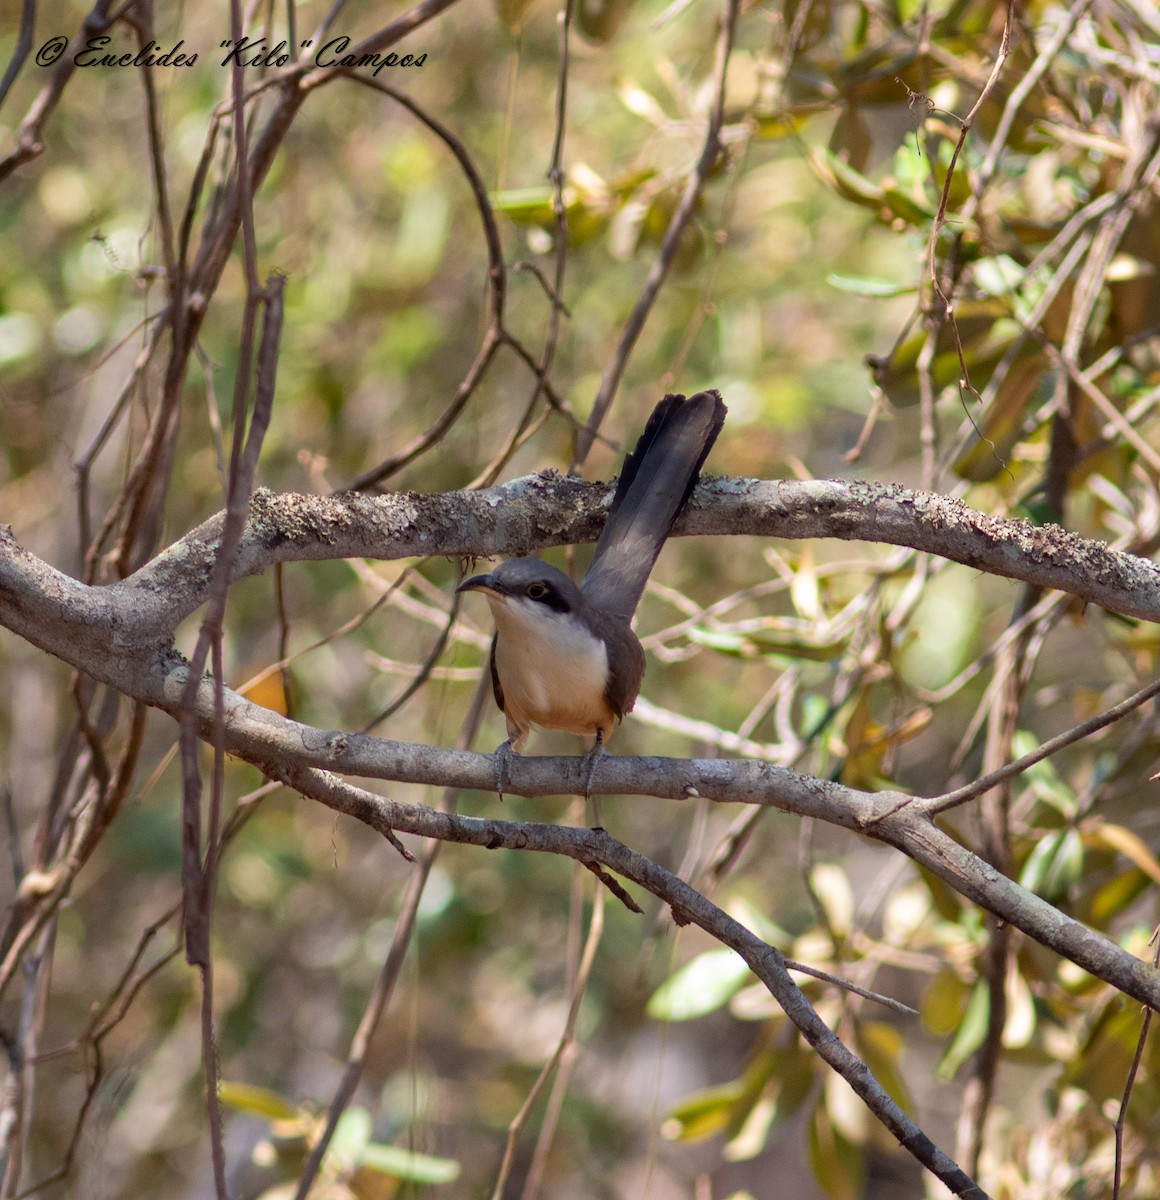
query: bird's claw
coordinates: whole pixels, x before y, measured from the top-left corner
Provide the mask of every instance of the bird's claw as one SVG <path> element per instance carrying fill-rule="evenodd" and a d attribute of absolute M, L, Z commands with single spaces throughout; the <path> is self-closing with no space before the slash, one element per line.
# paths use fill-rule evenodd
<path fill-rule="evenodd" d="M 504 798 L 504 788 L 509 779 L 509 774 L 511 759 L 514 752 L 512 746 L 512 739 L 510 738 L 498 746 L 494 754 L 496 788 L 499 800 L 502 802 Z"/>
<path fill-rule="evenodd" d="M 594 746 L 586 753 L 582 761 L 583 769 L 583 775 L 584 797 L 586 802 L 591 801 L 591 790 L 598 765 L 605 753 L 604 742 L 602 734 L 598 729 Z"/>

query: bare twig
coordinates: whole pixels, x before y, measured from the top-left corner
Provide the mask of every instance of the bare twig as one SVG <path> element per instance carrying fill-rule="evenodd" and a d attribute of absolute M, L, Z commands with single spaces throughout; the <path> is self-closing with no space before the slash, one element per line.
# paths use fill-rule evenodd
<path fill-rule="evenodd" d="M 740 5 L 739 0 L 726 0 L 716 51 L 714 78 L 715 95 L 700 156 L 667 227 L 655 260 L 629 317 L 612 358 L 605 368 L 587 425 L 579 435 L 572 465 L 573 470 L 584 462 L 614 398 L 629 357 L 642 331 L 670 268 L 685 230 L 692 217 L 708 178 L 721 153 L 720 134 L 724 120 L 726 75 L 732 51 Z"/>
<path fill-rule="evenodd" d="M 609 837 L 604 831 L 460 817 L 428 810 L 441 827 L 445 840 L 484 846 L 558 853 L 582 862 L 598 862 L 642 887 L 670 906 L 680 921 L 696 923 L 739 954 L 771 992 L 810 1045 L 846 1081 L 913 1156 L 960 1197 L 982 1200 L 988 1195 L 935 1145 L 878 1084 L 868 1069 L 822 1021 L 790 977 L 780 954 L 675 876 Z M 404 813 L 415 810 L 341 783 L 325 772 L 277 767 L 271 770 L 295 789 L 379 829 L 432 828 L 428 817 L 415 824 Z"/>
<path fill-rule="evenodd" d="M 483 180 L 463 142 L 444 125 L 408 96 L 376 78 L 355 74 L 350 78 L 390 97 L 410 112 L 443 142 L 456 160 L 468 183 L 482 224 L 488 259 L 489 322 L 478 351 L 451 403 L 426 431 L 384 462 L 362 474 L 349 484 L 347 490 L 358 491 L 380 484 L 440 441 L 463 411 L 483 377 L 502 341 L 501 335 L 507 291 L 507 278 L 499 232 Z"/>
<path fill-rule="evenodd" d="M 1125 1127 L 1129 1103 L 1142 1060 L 1144 1050 L 1153 1014 L 1150 1008 L 1144 1010 L 1141 1027 L 1131 1065 L 1128 1072 L 1114 1127 L 1115 1150 L 1112 1200 L 1119 1200 L 1122 1178 L 1124 1150 L 1123 1146 Z M 1154 930 L 1150 942 L 1155 948 L 1153 956 L 1153 967 L 1160 966 L 1160 930 Z"/>
<path fill-rule="evenodd" d="M 295 1200 L 305 1200 L 318 1174 L 343 1112 L 349 1105 L 363 1072 L 373 1036 L 395 990 L 403 963 L 413 935 L 419 907 L 426 884 L 439 853 L 441 843 L 433 840 L 426 848 L 409 880 L 401 904 L 389 950 L 351 1044 L 343 1077 L 331 1101 L 325 1125 L 313 1147 L 298 1182 Z M 458 740 L 458 747 L 465 749 L 473 743 L 490 690 L 490 683 L 484 671 L 480 676 L 475 696 L 466 716 Z M 457 808 L 458 792 L 449 788 L 442 797 L 441 810 L 451 812 Z M 383 833 L 392 841 L 396 835 L 386 828 Z"/>
<path fill-rule="evenodd" d="M 544 1088 L 566 1061 L 575 1045 L 575 1027 L 597 950 L 603 933 L 604 903 L 603 892 L 598 888 L 594 899 L 588 934 L 572 985 L 568 1011 L 563 1029 L 552 1054 L 542 1068 L 519 1109 L 509 1124 L 503 1154 L 492 1192 L 492 1200 L 501 1200 L 514 1163 L 518 1140 Z M 545 1142 L 542 1137 L 536 1146 L 539 1169 L 529 1170 L 525 1196 L 538 1182 L 543 1165 L 540 1147 Z M 581 877 L 578 872 L 574 875 L 573 892 L 574 904 L 578 891 Z M 549 1123 L 546 1119 L 544 1129 L 548 1129 Z"/>
<path fill-rule="evenodd" d="M 926 812 L 934 816 L 972 800 L 1022 774 L 1032 766 L 1065 748 L 1116 722 L 1160 693 L 1160 681 L 1154 681 L 1129 697 L 1094 717 L 1050 739 L 1020 758 L 994 770 L 977 780 L 944 795 L 919 802 Z"/>

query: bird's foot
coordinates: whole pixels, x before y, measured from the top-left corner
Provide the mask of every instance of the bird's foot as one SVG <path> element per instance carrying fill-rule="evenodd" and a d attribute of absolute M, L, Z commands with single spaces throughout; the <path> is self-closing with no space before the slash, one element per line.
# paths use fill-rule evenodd
<path fill-rule="evenodd" d="M 605 754 L 604 742 L 602 733 L 597 731 L 595 744 L 585 755 L 582 761 L 584 796 L 586 803 L 593 803 L 591 793 L 593 783 L 599 763 Z M 594 816 L 598 825 L 600 819 L 599 802 L 595 801 L 593 809 Z"/>
<path fill-rule="evenodd" d="M 496 788 L 499 800 L 502 802 L 504 798 L 504 788 L 509 779 L 509 773 L 512 756 L 515 752 L 512 745 L 512 738 L 508 738 L 494 751 L 495 776 Z"/>

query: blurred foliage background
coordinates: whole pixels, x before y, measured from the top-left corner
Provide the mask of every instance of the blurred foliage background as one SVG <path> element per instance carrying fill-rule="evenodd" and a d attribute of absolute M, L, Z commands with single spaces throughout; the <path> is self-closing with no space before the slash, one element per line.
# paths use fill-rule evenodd
<path fill-rule="evenodd" d="M 426 59 L 377 74 L 457 138 L 491 202 L 508 272 L 504 340 L 444 433 L 379 485 L 432 492 L 573 462 L 575 440 L 701 154 L 724 61 L 722 152 L 706 179 L 584 474 L 607 479 L 663 391 L 719 387 L 731 412 L 708 469 L 725 475 L 880 478 L 959 495 L 986 512 L 1052 521 L 1148 556 L 1157 549 L 1160 21 L 1145 0 L 1022 3 L 998 81 L 963 134 L 1001 47 L 1005 10 L 984 0 L 810 0 L 740 4 L 733 44 L 721 51 L 722 6 L 702 0 L 582 0 L 568 16 L 561 245 L 549 172 L 557 132 L 561 9 L 545 0 L 465 0 L 436 9 L 395 48 Z M 900 1197 L 939 1194 L 737 965 L 701 933 L 609 904 L 557 1091 L 536 1101 L 498 1189 L 506 1131 L 564 1032 L 594 892 L 565 862 L 446 846 L 431 871 L 407 959 L 315 1195 L 369 1198 L 431 1194 L 576 1197 Z M 117 579 L 224 505 L 222 428 L 229 429 L 246 285 L 237 247 L 204 300 L 194 351 L 165 384 L 167 275 L 148 119 L 153 110 L 173 226 L 188 214 L 190 257 L 207 244 L 232 165 L 223 6 L 192 0 L 181 6 L 98 5 L 114 50 L 183 45 L 193 67 L 77 69 L 37 130 L 43 152 L 21 153 L 22 124 L 56 70 L 20 58 L 16 4 L 0 19 L 0 59 L 14 71 L 0 111 L 0 344 L 0 516 L 31 551 L 90 581 Z M 937 795 L 1121 699 L 1156 671 L 1156 630 L 901 549 L 741 539 L 670 545 L 637 620 L 651 657 L 644 696 L 615 753 L 752 755 L 853 785 Z M 991 920 L 885 847 L 775 814 L 651 800 L 607 801 L 603 819 L 616 836 L 682 875 L 791 954 L 915 1004 L 911 1020 L 807 982 L 819 1010 L 927 1131 L 999 1197 L 1110 1195 L 1115 1121 L 1124 1092 L 1122 1196 L 1157 1194 L 1158 1055 L 1153 1038 L 1131 1077 L 1141 1014 L 1111 990 Z M 210 1196 L 196 976 L 179 954 L 180 784 L 173 722 L 152 712 L 135 744 L 130 709 L 11 636 L 3 637 L 0 719 L 6 828 L 3 1041 L 22 1092 L 2 1195 L 79 1196 Z M 376 472 L 447 412 L 489 330 L 486 242 L 467 174 L 444 140 L 392 97 L 336 76 L 304 97 L 253 200 L 257 263 L 288 279 L 277 393 L 259 481 L 276 491 L 329 491 Z M 228 764 L 231 835 L 219 871 L 213 952 L 231 1195 L 288 1197 L 391 944 L 410 868 L 372 834 Z M 458 563 L 301 563 L 232 588 L 225 643 L 228 682 L 261 703 L 326 728 L 362 729 L 412 686 L 447 626 Z M 959 838 L 1034 891 L 1144 955 L 1157 916 L 1156 711 L 1151 704 L 948 821 Z M 376 733 L 448 746 L 458 738 L 491 636 L 485 614 L 470 606 L 455 619 L 437 663 Z M 49 909 L 33 884 L 65 862 L 93 782 L 95 741 L 126 782 L 119 812 Z M 246 34 L 302 41 L 327 5 L 252 6 Z M 85 3 L 40 0 L 30 49 L 80 30 Z M 339 8 L 331 33 L 363 38 L 404 9 L 367 3 Z M 544 355 L 560 261 L 565 307 L 546 377 L 557 403 L 549 406 L 528 363 Z M 506 816 L 583 822 L 571 801 L 507 798 Z M 148 494 L 132 482 L 153 435 L 170 418 Z M 274 87 L 250 101 L 252 134 L 275 107 Z M 541 734 L 534 751 L 574 753 L 574 738 Z M 501 741 L 502 718 L 488 708 L 478 747 Z M 435 793 L 398 785 L 396 798 L 438 803 Z M 463 810 L 493 812 L 495 797 L 470 795 Z"/>

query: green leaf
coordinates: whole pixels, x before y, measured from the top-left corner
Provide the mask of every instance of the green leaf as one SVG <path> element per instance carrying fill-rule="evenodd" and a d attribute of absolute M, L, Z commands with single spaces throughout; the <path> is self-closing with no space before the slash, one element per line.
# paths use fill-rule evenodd
<path fill-rule="evenodd" d="M 555 214 L 553 200 L 553 190 L 545 185 L 520 189 L 513 189 L 495 193 L 490 198 L 494 209 L 503 213 L 518 224 L 553 228 L 555 223 Z"/>
<path fill-rule="evenodd" d="M 974 417 L 978 431 L 952 465 L 957 475 L 972 482 L 986 482 L 998 476 L 1006 467 L 1007 459 L 1022 433 L 1028 406 L 1046 380 L 1047 356 L 1027 348 L 1011 365 L 996 390 L 982 418 Z"/>
<path fill-rule="evenodd" d="M 360 1106 L 350 1106 L 340 1117 L 327 1153 L 327 1162 L 343 1172 L 353 1171 L 370 1140 L 373 1127 L 372 1119 L 368 1110 Z"/>
<path fill-rule="evenodd" d="M 1111 849 L 1127 858 L 1140 870 L 1147 874 L 1154 883 L 1160 884 L 1160 863 L 1147 844 L 1138 834 L 1123 826 L 1097 818 L 1093 824 L 1086 829 L 1086 837 L 1090 844 Z"/>
<path fill-rule="evenodd" d="M 1077 829 L 1051 831 L 1039 841 L 1028 856 L 1018 880 L 1022 886 L 1051 902 L 1062 899 L 1082 874 L 1084 855 L 1082 838 Z"/>
<path fill-rule="evenodd" d="M 1148 888 L 1154 886 L 1144 872 L 1134 868 L 1114 877 L 1097 890 L 1091 900 L 1088 921 L 1098 928 L 1106 928 L 1108 923 L 1131 907 Z"/>
<path fill-rule="evenodd" d="M 929 892 L 936 910 L 941 917 L 950 922 L 957 923 L 962 914 L 963 906 L 961 898 L 948 883 L 924 867 L 918 866 L 918 874 Z"/>
<path fill-rule="evenodd" d="M 435 1185 L 452 1182 L 460 1177 L 461 1165 L 457 1160 L 432 1156 L 389 1145 L 370 1142 L 363 1147 L 358 1157 L 359 1166 L 396 1178 L 420 1184 Z"/>
<path fill-rule="evenodd" d="M 749 968 L 733 950 L 719 947 L 700 954 L 682 967 L 656 990 L 648 1002 L 646 1013 L 655 1020 L 679 1021 L 692 1019 L 720 1009 L 749 980 Z"/>
<path fill-rule="evenodd" d="M 731 657 L 752 658 L 764 655 L 774 655 L 811 661 L 829 662 L 841 657 L 846 648 L 846 640 L 842 638 L 827 638 L 806 622 L 790 622 L 783 620 L 763 630 L 749 631 L 743 634 L 694 627 L 688 631 L 689 640 Z"/>
<path fill-rule="evenodd" d="M 1082 877 L 1085 854 L 1082 836 L 1077 829 L 1073 828 L 1066 831 L 1042 881 L 1042 896 L 1052 902 L 1064 899 L 1072 887 Z"/>
<path fill-rule="evenodd" d="M 962 1020 L 955 1037 L 940 1063 L 937 1072 L 938 1078 L 944 1081 L 952 1079 L 960 1067 L 982 1043 L 986 1035 L 990 1008 L 988 986 L 984 980 L 978 980 L 975 985 Z"/>
<path fill-rule="evenodd" d="M 767 113 L 755 115 L 755 137 L 759 140 L 774 140 L 797 134 L 803 125 L 801 119 L 793 115 Z"/>
<path fill-rule="evenodd" d="M 917 289 L 913 282 L 899 282 L 888 280 L 854 276 L 831 272 L 826 277 L 826 282 L 837 289 L 852 294 L 877 297 L 891 297 L 915 293 Z"/>
<path fill-rule="evenodd" d="M 1073 819 L 1077 812 L 1077 800 L 1075 794 L 1060 777 L 1050 760 L 1045 759 L 1028 768 L 1024 775 L 1024 780 L 1033 787 L 1035 797 L 1047 804 L 1067 820 Z M 1040 744 L 1035 735 L 1026 730 L 1018 730 L 1012 740 L 1012 749 L 1015 757 L 1022 757 L 1034 751 Z"/>
<path fill-rule="evenodd" d="M 730 897 L 725 907 L 728 914 L 762 939 L 784 952 L 788 952 L 793 943 L 793 938 L 787 931 L 773 921 L 755 905 L 743 896 Z"/>
<path fill-rule="evenodd" d="M 807 148 L 810 161 L 822 182 L 844 199 L 877 212 L 881 211 L 885 198 L 882 188 L 840 159 L 825 148 L 811 150 Z"/>
<path fill-rule="evenodd" d="M 715 1135 L 726 1129 L 733 1115 L 735 1106 L 743 1093 L 743 1080 L 734 1080 L 727 1083 L 700 1090 L 682 1099 L 671 1111 L 664 1125 L 664 1135 L 671 1140 L 698 1141 Z"/>
<path fill-rule="evenodd" d="M 931 207 L 911 194 L 892 184 L 885 184 L 882 189 L 885 204 L 893 215 L 913 225 L 923 226 L 934 218 L 934 211 Z"/>
<path fill-rule="evenodd" d="M 855 1049 L 862 1057 L 878 1081 L 892 1098 L 904 1109 L 913 1111 L 913 1102 L 903 1077 L 900 1066 L 904 1045 L 902 1035 L 893 1027 L 877 1021 L 862 1021 L 856 1026 Z"/>
<path fill-rule="evenodd" d="M 633 0 L 593 0 L 579 6 L 579 27 L 587 38 L 596 43 L 606 43 L 616 34 Z"/>

